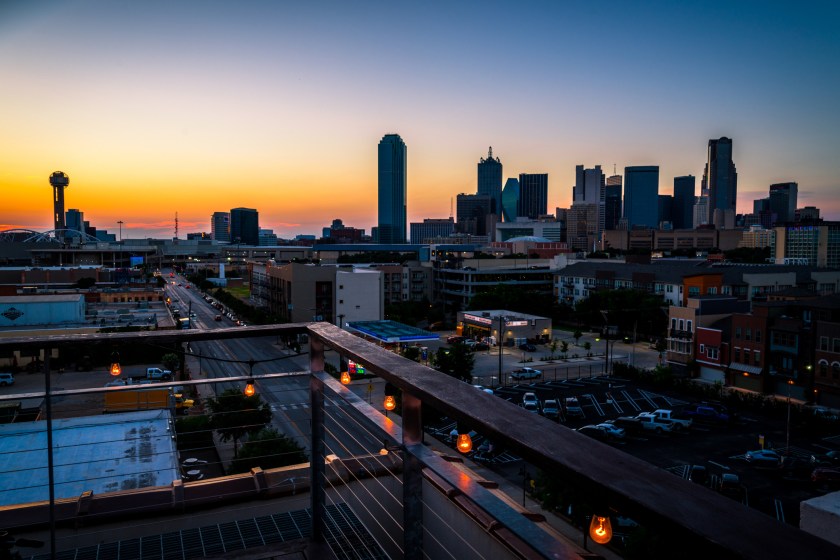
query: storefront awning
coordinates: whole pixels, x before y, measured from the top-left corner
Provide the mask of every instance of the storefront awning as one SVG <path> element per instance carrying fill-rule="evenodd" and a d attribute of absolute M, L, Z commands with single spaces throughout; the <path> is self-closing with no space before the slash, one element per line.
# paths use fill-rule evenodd
<path fill-rule="evenodd" d="M 738 372 L 744 372 L 755 375 L 759 375 L 762 371 L 762 367 L 735 362 L 729 364 L 729 369 Z"/>

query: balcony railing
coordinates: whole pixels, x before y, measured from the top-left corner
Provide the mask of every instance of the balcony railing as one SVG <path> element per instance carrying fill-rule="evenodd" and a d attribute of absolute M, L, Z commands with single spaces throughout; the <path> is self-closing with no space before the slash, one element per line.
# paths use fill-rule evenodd
<path fill-rule="evenodd" d="M 209 480 L 175 481 L 168 487 L 81 496 L 69 501 L 57 499 L 0 511 L 0 522 L 19 535 L 49 525 L 54 554 L 57 533 L 68 534 L 67 543 L 83 543 L 83 538 L 62 527 L 64 522 L 93 524 L 117 518 L 124 520 L 96 537 L 100 540 L 138 534 L 137 519 L 171 515 L 166 530 L 171 531 L 209 505 L 228 507 L 227 526 L 243 501 L 256 500 L 254 507 L 281 507 L 272 497 L 308 490 L 307 529 L 299 534 L 315 543 L 326 542 L 338 557 L 353 557 L 341 547 L 363 548 L 362 557 L 417 558 L 582 558 L 590 555 L 576 543 L 543 529 L 544 523 L 496 495 L 481 477 L 424 444 L 422 405 L 428 406 L 458 423 L 461 431 L 471 430 L 510 450 L 554 479 L 563 481 L 600 510 L 631 517 L 661 537 L 676 557 L 837 558 L 839 550 L 827 542 L 757 512 L 624 453 L 419 364 L 410 361 L 326 323 L 317 323 L 199 331 L 124 333 L 6 339 L 0 340 L 0 353 L 9 349 L 64 348 L 92 344 L 115 346 L 142 343 L 171 347 L 204 341 L 256 337 L 288 337 L 307 333 L 310 345 L 309 372 L 256 375 L 259 383 L 275 383 L 278 390 L 293 379 L 308 378 L 311 419 L 310 466 L 275 470 L 254 469 L 248 474 Z M 324 372 L 326 351 L 333 351 L 359 364 L 400 390 L 402 411 L 399 424 L 378 411 Z M 49 418 L 54 400 L 72 397 L 72 392 L 52 391 L 48 382 L 43 392 L 25 395 L 44 398 Z M 247 375 L 179 382 L 183 384 L 243 383 Z M 354 541 L 337 527 L 362 525 L 370 541 Z M 245 543 L 244 527 L 253 525 L 240 520 L 236 529 Z M 275 547 L 264 536 L 253 541 Z M 289 484 L 290 479 L 308 481 L 305 485 Z M 100 386 L 80 392 L 104 392 Z M 252 524 L 260 527 L 265 520 L 260 516 Z"/>
<path fill-rule="evenodd" d="M 692 331 L 677 329 L 669 329 L 669 337 L 673 339 L 682 339 L 689 340 L 693 338 L 693 333 Z"/>

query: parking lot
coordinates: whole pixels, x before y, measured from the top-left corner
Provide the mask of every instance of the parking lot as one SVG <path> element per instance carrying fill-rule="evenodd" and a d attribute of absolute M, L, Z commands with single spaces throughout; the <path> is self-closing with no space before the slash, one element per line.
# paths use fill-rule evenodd
<path fill-rule="evenodd" d="M 727 495 L 780 520 L 795 525 L 799 523 L 799 502 L 839 489 L 837 484 L 813 483 L 809 478 L 813 468 L 809 460 L 812 455 L 840 448 L 840 433 L 819 437 L 812 436 L 804 427 L 795 423 L 790 426 L 790 445 L 786 446 L 787 426 L 786 421 L 743 412 L 734 422 L 719 425 L 694 422 L 690 430 L 660 435 L 652 432 L 628 433 L 621 439 L 605 439 L 608 444 L 661 468 L 664 476 L 678 476 L 689 479 L 692 465 L 705 466 L 706 480 L 701 483 L 713 490 L 718 488 L 722 475 L 726 473 L 737 475 L 741 487 Z M 520 384 L 496 389 L 495 394 L 500 398 L 521 406 L 524 393 L 533 392 L 542 404 L 549 398 L 564 404 L 566 399 L 575 398 L 580 407 L 583 416 L 561 416 L 556 429 L 576 429 L 586 425 L 596 424 L 623 416 L 633 416 L 658 409 L 670 409 L 678 412 L 692 404 L 688 399 L 647 389 L 625 380 L 601 376 L 562 379 Z M 493 449 L 478 434 L 473 447 L 478 458 L 513 481 L 521 480 L 522 461 L 507 452 L 491 459 L 488 449 Z M 745 461 L 745 453 L 761 448 L 759 436 L 763 436 L 765 448 L 772 448 L 794 465 L 795 469 L 762 468 Z M 446 438 L 451 427 L 444 422 L 438 429 L 438 435 Z"/>

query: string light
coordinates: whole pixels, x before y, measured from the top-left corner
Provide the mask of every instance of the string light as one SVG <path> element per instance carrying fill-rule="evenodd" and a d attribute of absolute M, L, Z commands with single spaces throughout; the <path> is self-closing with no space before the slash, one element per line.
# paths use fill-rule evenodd
<path fill-rule="evenodd" d="M 341 377 L 340 380 L 342 384 L 347 385 L 350 383 L 351 379 L 349 373 L 345 371 L 341 373 Z"/>
<path fill-rule="evenodd" d="M 396 408 L 396 402 L 394 398 L 394 397 L 389 395 L 385 398 L 383 407 L 384 406 L 385 410 L 392 411 Z"/>
<path fill-rule="evenodd" d="M 118 352 L 114 351 L 111 356 L 111 365 L 109 371 L 111 375 L 117 377 L 121 375 L 122 371 L 121 366 L 119 362 L 120 358 Z"/>
<path fill-rule="evenodd" d="M 593 515 L 590 525 L 589 533 L 592 540 L 599 544 L 607 544 L 611 540 L 613 533 L 610 520 L 608 516 L 603 516 Z"/>
<path fill-rule="evenodd" d="M 467 432 L 463 434 L 459 434 L 457 440 L 457 447 L 458 451 L 465 454 L 471 451 L 473 447 L 473 443 L 471 437 Z"/>
<path fill-rule="evenodd" d="M 249 379 L 246 384 L 245 388 L 243 392 L 246 397 L 251 397 L 255 395 L 256 391 L 254 381 L 253 379 Z"/>

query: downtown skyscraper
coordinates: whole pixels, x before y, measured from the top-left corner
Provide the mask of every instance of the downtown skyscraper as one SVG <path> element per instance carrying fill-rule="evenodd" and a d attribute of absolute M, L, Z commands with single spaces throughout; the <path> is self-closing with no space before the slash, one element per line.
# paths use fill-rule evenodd
<path fill-rule="evenodd" d="M 624 178 L 625 182 L 624 189 L 624 216 L 627 220 L 628 229 L 642 228 L 657 229 L 659 220 L 658 210 L 659 202 L 658 198 L 659 190 L 659 166 L 631 166 L 625 168 Z"/>
<path fill-rule="evenodd" d="M 494 159 L 492 147 L 489 147 L 487 159 L 481 157 L 477 167 L 477 194 L 491 197 L 491 213 L 497 215 L 499 220 L 501 220 L 502 208 L 502 189 L 503 167 L 498 157 Z"/>
<path fill-rule="evenodd" d="M 517 217 L 526 217 L 533 220 L 547 213 L 548 174 L 531 174 L 523 173 L 519 175 L 519 198 L 517 208 Z"/>
<path fill-rule="evenodd" d="M 733 161 L 733 144 L 731 139 L 724 137 L 709 140 L 707 162 L 702 183 L 703 190 L 708 190 L 709 203 L 708 210 L 709 223 L 713 223 L 716 229 L 730 229 L 734 228 L 737 194 L 737 174 L 735 165 Z"/>
<path fill-rule="evenodd" d="M 406 203 L 407 195 L 407 152 L 406 145 L 398 134 L 385 134 L 378 146 L 378 216 L 377 239 L 379 243 L 390 244 L 405 244 L 407 229 L 407 207 Z"/>

